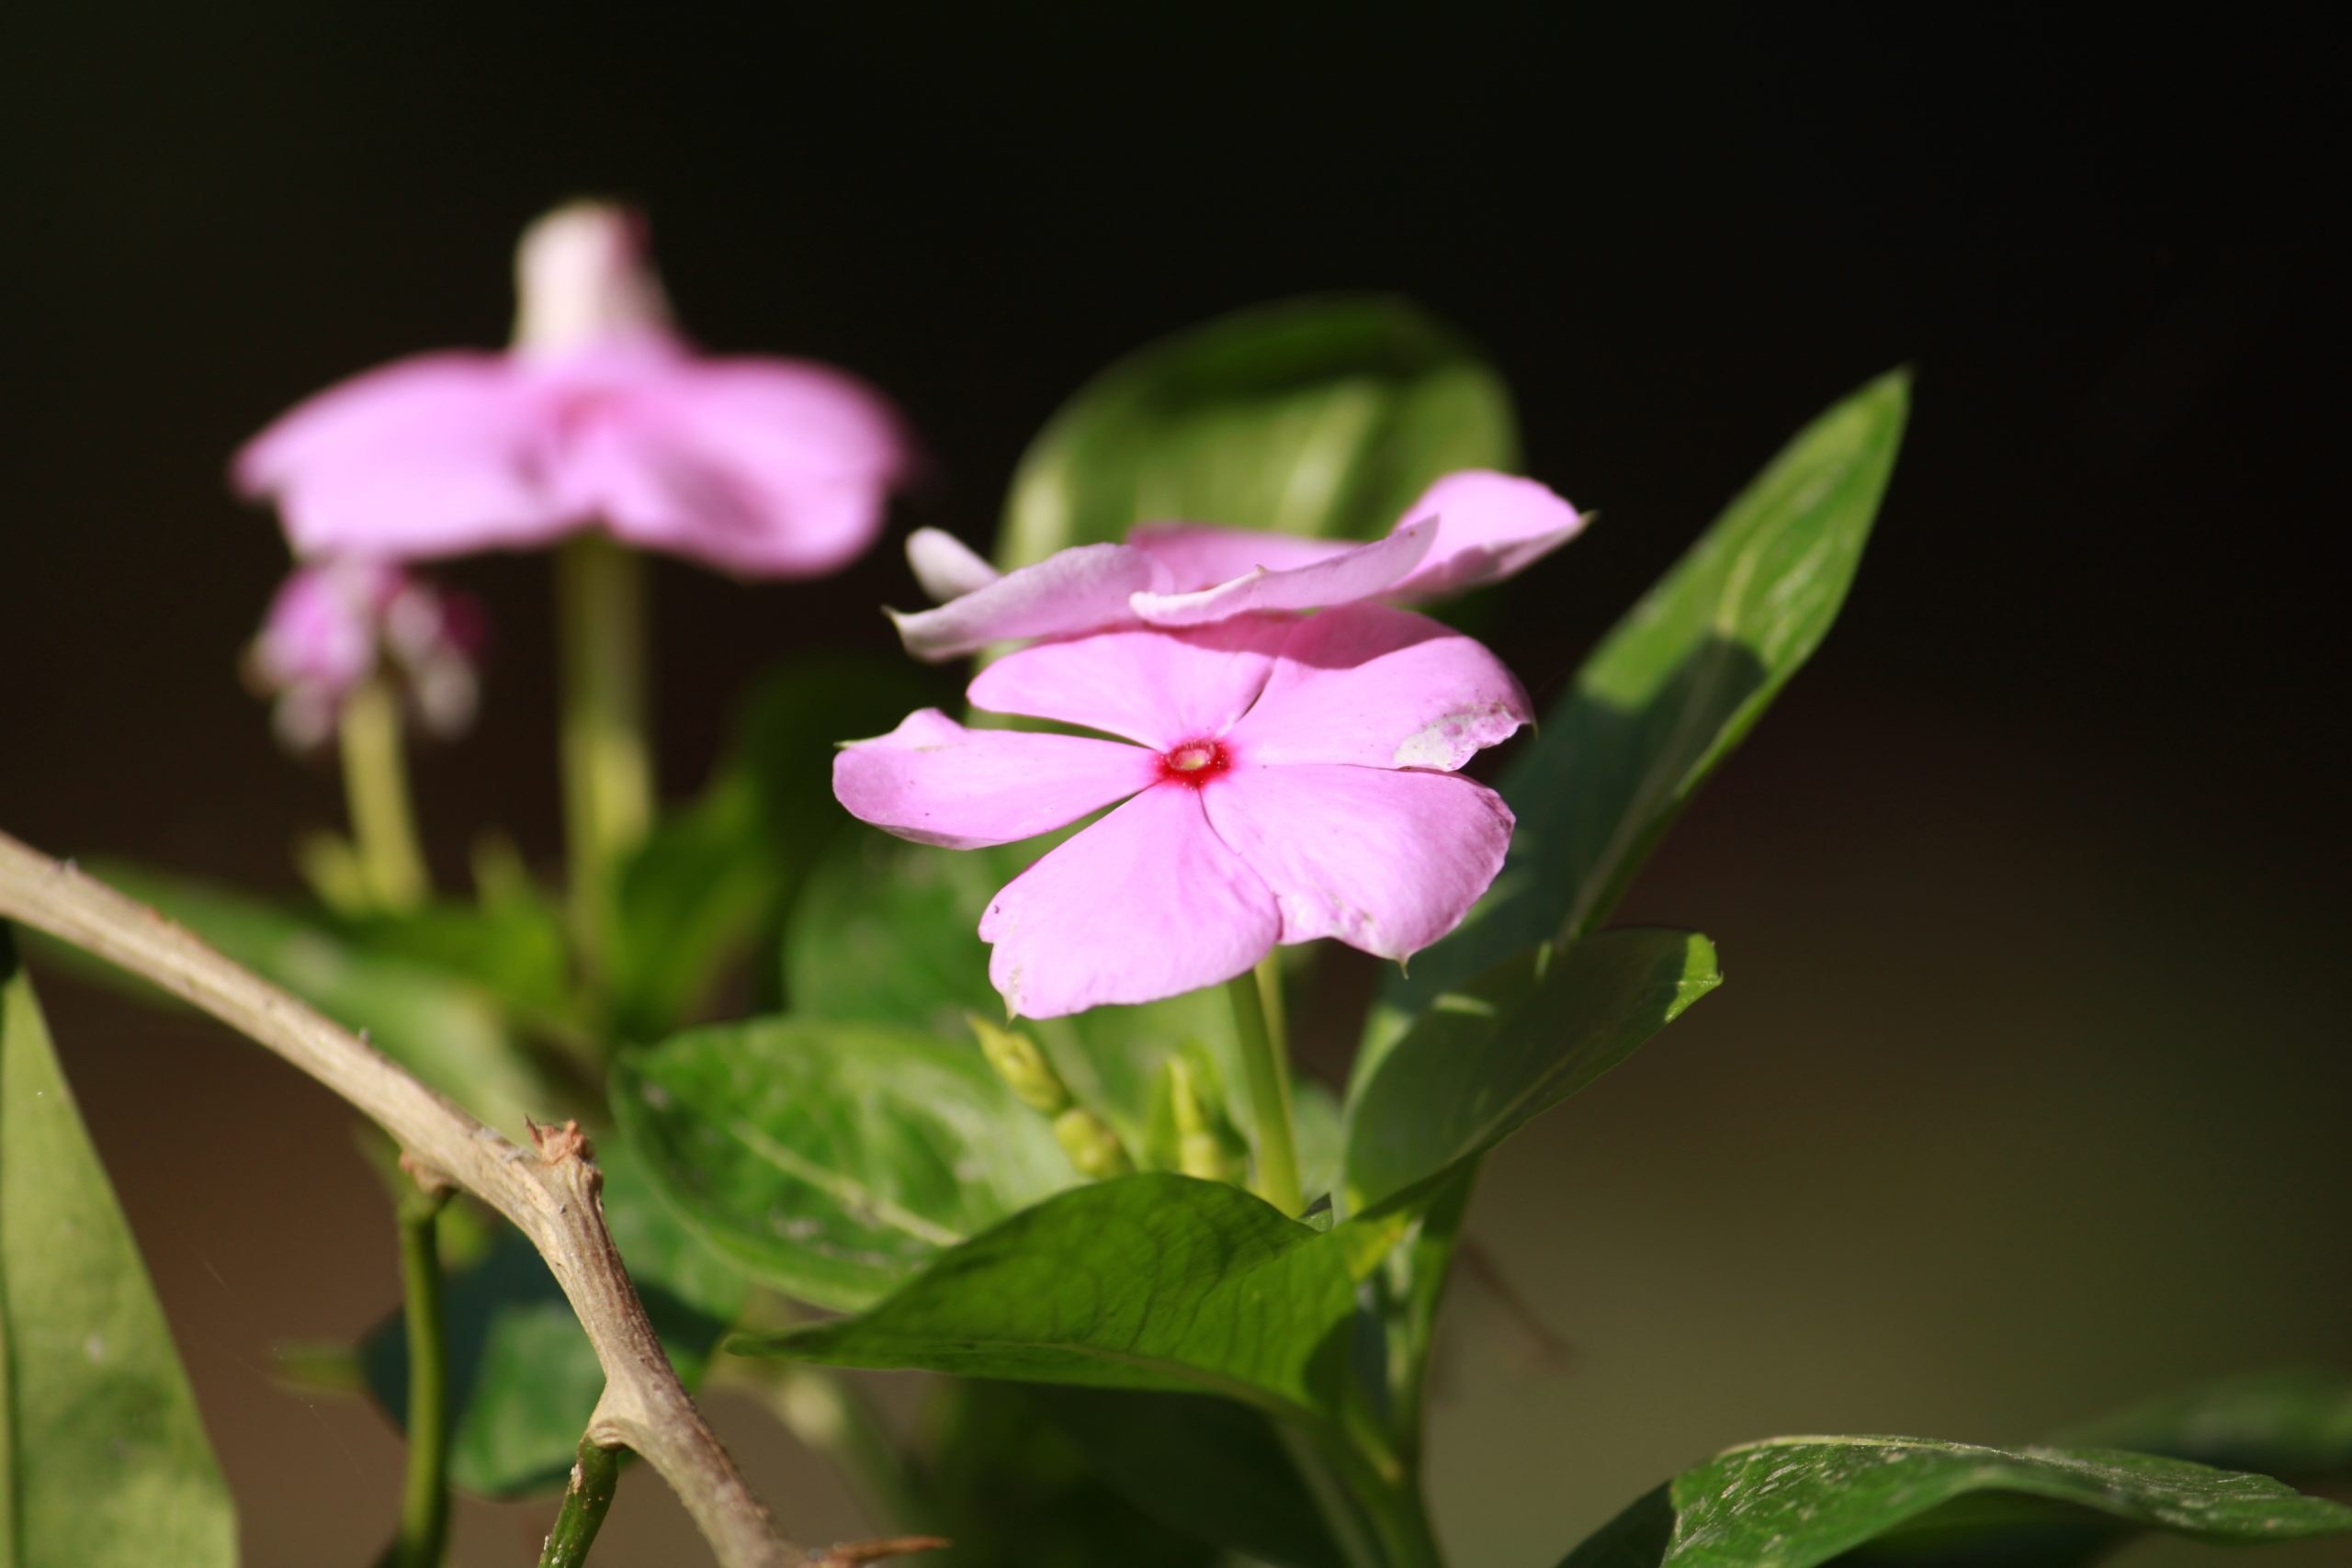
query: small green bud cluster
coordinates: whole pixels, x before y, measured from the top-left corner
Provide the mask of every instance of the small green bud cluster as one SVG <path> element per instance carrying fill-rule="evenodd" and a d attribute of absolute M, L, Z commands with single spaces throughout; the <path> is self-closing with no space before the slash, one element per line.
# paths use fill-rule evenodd
<path fill-rule="evenodd" d="M 990 1066 L 1022 1102 L 1051 1120 L 1054 1135 L 1075 1168 L 1092 1180 L 1129 1173 L 1135 1168 L 1115 1131 L 1095 1112 L 1077 1103 L 1047 1057 L 1029 1037 L 975 1016 L 968 1021 Z"/>
<path fill-rule="evenodd" d="M 1243 1175 L 1245 1161 L 1222 1137 L 1204 1099 L 1202 1083 L 1193 1063 L 1182 1053 L 1170 1056 L 1164 1066 L 1169 1105 L 1177 1137 L 1178 1168 L 1182 1174 L 1208 1180 L 1238 1182 Z"/>

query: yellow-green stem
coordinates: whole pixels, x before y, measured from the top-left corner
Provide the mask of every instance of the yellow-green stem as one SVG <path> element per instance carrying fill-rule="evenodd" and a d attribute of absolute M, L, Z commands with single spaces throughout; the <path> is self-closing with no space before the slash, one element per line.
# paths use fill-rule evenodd
<path fill-rule="evenodd" d="M 1298 1216 L 1305 1204 L 1295 1149 L 1295 1139 L 1285 1043 L 1266 1007 L 1262 985 L 1271 981 L 1271 958 L 1261 968 L 1263 974 L 1244 974 L 1227 983 L 1255 1126 L 1255 1186 L 1260 1195 L 1288 1215 Z"/>
<path fill-rule="evenodd" d="M 641 840 L 651 820 L 654 795 L 645 708 L 646 605 L 640 562 L 633 553 L 599 532 L 576 534 L 557 553 L 561 669 L 561 756 L 570 876 L 576 932 L 593 966 L 601 962 L 611 915 L 609 908 L 614 865 Z"/>
<path fill-rule="evenodd" d="M 442 1277 L 436 1245 L 437 1220 L 448 1192 L 416 1189 L 404 1195 L 398 1207 L 409 1374 L 407 1421 L 408 1458 L 399 1533 L 389 1559 L 392 1568 L 439 1568 L 444 1557 L 448 1525 L 449 1499 L 447 1472 L 449 1432 L 446 1327 L 442 1302 Z"/>
<path fill-rule="evenodd" d="M 345 700 L 338 721 L 342 765 L 355 852 L 370 901 L 379 908 L 396 910 L 416 907 L 429 891 L 429 881 L 413 822 L 408 786 L 399 695 L 388 679 L 379 675 L 361 682 Z"/>

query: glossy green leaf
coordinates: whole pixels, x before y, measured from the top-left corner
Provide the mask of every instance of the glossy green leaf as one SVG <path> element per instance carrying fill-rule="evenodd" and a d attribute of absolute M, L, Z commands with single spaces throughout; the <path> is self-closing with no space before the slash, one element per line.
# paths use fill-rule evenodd
<path fill-rule="evenodd" d="M 777 1335 L 735 1337 L 729 1349 L 841 1366 L 923 1369 L 976 1377 L 1221 1395 L 1312 1424 L 1331 1422 L 1346 1396 L 1356 1289 L 1411 1224 L 1409 1212 L 1380 1212 L 1319 1234 L 1237 1188 L 1164 1174 L 1141 1174 L 1078 1188 L 1027 1209 L 942 1257 L 916 1279 L 862 1316 Z"/>
<path fill-rule="evenodd" d="M 781 954 L 785 997 L 794 1013 L 903 1028 L 945 1038 L 965 1032 L 967 1014 L 1002 1020 L 1005 1007 L 987 978 L 988 948 L 976 932 L 985 902 L 1012 872 L 1003 854 L 994 852 L 962 852 L 906 843 L 872 829 L 842 834 L 811 874 L 783 937 Z"/>
<path fill-rule="evenodd" d="M 2334 1369 L 2304 1368 L 2273 1371 L 2228 1378 L 2150 1399 L 2101 1417 L 2070 1426 L 2046 1439 L 2053 1445 L 2125 1449 L 2289 1479 L 2315 1480 L 2352 1475 L 2352 1375 Z"/>
<path fill-rule="evenodd" d="M 1713 948 L 1702 935 L 1631 928 L 1597 934 L 1556 954 L 1543 947 L 1500 964 L 1463 990 L 1441 996 L 1384 1055 L 1351 1100 L 1347 1145 L 1347 1183 L 1353 1204 L 1370 1204 L 1486 1152 L 1536 1115 L 1595 1081 L 1720 982 Z"/>
<path fill-rule="evenodd" d="M 870 1026 L 791 1017 L 703 1027 L 620 1062 L 611 1080 L 616 1114 L 671 1205 L 725 1257 L 793 1296 L 829 1308 L 852 1311 L 876 1302 L 949 1248 L 1078 1179 L 1042 1115 L 1019 1102 L 989 1066 L 967 1030 L 956 1043 Z"/>
<path fill-rule="evenodd" d="M 482 1260 L 456 1273 L 447 1283 L 445 1303 L 454 1423 L 450 1453 L 451 1481 L 465 1491 L 497 1498 L 542 1491 L 560 1484 L 605 1382 L 601 1368 L 567 1300 L 542 1259 L 520 1235 L 506 1229 Z M 718 1339 L 741 1311 L 748 1292 L 741 1276 L 704 1247 L 668 1213 L 639 1169 L 639 1161 L 622 1140 L 600 1137 L 595 1144 L 608 1226 L 670 1359 L 690 1387 L 698 1381 Z M 403 1319 L 398 1313 L 369 1335 L 360 1349 L 368 1387 L 396 1422 L 407 1410 L 407 1363 Z"/>
<path fill-rule="evenodd" d="M 234 1512 L 160 1306 L 112 1189 L 81 1121 L 6 925 L 0 923 L 0 1568 L 143 1568 L 166 1562 L 177 1568 L 224 1568 L 237 1560 Z"/>
<path fill-rule="evenodd" d="M 688 1021 L 726 968 L 775 930 L 802 880 L 826 846 L 851 823 L 831 795 L 832 755 L 838 740 L 888 730 L 909 711 L 940 696 L 922 673 L 903 661 L 826 656 L 793 661 L 766 675 L 741 704 L 728 751 L 700 795 L 662 820 L 621 869 L 614 987 L 624 1034 L 649 1042 Z"/>
<path fill-rule="evenodd" d="M 293 992 L 484 1121 L 519 1137 L 525 1115 L 547 1116 L 562 1102 L 518 1042 L 506 1008 L 485 986 L 413 955 L 377 951 L 335 930 L 330 917 L 305 918 L 253 897 L 109 861 L 97 873 L 118 889 L 176 919 L 232 960 Z M 163 998 L 141 983 L 127 982 L 142 997 Z M 96 976 L 119 981 L 118 971 Z"/>
<path fill-rule="evenodd" d="M 1388 987 L 1387 1005 L 1408 1015 L 1498 961 L 1538 943 L 1593 930 L 1612 907 L 1658 837 L 1826 636 L 1852 581 L 1899 448 L 1907 406 L 1907 375 L 1897 371 L 1867 385 L 1798 434 L 1672 570 L 1610 633 L 1498 784 L 1518 817 L 1510 861 L 1493 890 L 1463 930 L 1416 960 L 1412 979 Z"/>
<path fill-rule="evenodd" d="M 1292 299 L 1235 313 L 1149 344 L 1091 379 L 1057 412 L 1027 450 L 1016 473 L 997 557 L 1005 568 L 1026 564 L 1070 545 L 1119 539 L 1138 521 L 1183 520 L 1323 536 L 1368 537 L 1386 532 L 1430 481 L 1454 468 L 1512 467 L 1518 444 L 1508 392 L 1497 376 L 1457 333 L 1402 299 L 1367 295 Z"/>
<path fill-rule="evenodd" d="M 2154 1529 L 2221 1544 L 2283 1541 L 2352 1530 L 2352 1508 L 2301 1495 L 2267 1477 L 2220 1471 L 2173 1460 L 2107 1450 L 1996 1450 L 1927 1439 L 1863 1438 L 1777 1439 L 1730 1450 L 1643 1498 L 1565 1560 L 1561 1568 L 1809 1568 L 1900 1532 L 1929 1561 L 1973 1561 L 1946 1554 L 1992 1517 L 2009 1530 L 2030 1519 L 2049 1530 L 2028 1555 L 2001 1558 L 2019 1568 L 2056 1568 L 2088 1561 L 2123 1532 Z"/>

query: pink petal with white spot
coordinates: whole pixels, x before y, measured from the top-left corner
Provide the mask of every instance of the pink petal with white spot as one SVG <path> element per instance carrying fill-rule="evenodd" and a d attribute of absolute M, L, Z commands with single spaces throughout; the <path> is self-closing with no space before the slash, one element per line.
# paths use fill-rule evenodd
<path fill-rule="evenodd" d="M 989 976 L 1015 1015 L 1045 1019 L 1076 1013 L 1098 1005 L 1140 1003 L 1182 994 L 1244 974 L 1272 949 L 1283 924 L 1268 886 L 1211 829 L 1203 811 L 1203 793 L 1173 783 L 1148 790 L 1048 853 L 996 896 L 979 924 L 979 935 L 993 945 Z"/>
<path fill-rule="evenodd" d="M 1002 640 L 1069 635 L 1134 623 L 1129 599 L 1135 593 L 1166 587 L 1165 569 L 1149 556 L 1123 545 L 1096 544 L 1062 550 L 1040 562 L 1015 570 L 934 609 L 913 614 L 890 613 L 910 654 L 937 661 L 975 651 Z"/>
<path fill-rule="evenodd" d="M 1238 857 L 1271 887 L 1280 908 L 1283 944 L 1330 936 L 1371 953 L 1400 961 L 1452 931 L 1498 874 L 1510 839 L 1514 818 L 1498 795 L 1473 781 L 1442 773 L 1326 764 L 1237 767 L 1199 791 L 1212 827 Z"/>
<path fill-rule="evenodd" d="M 957 538 L 939 529 L 927 527 L 917 529 L 908 536 L 905 555 L 919 584 L 936 604 L 973 592 L 999 580 L 1002 574 Z"/>
<path fill-rule="evenodd" d="M 1536 481 L 1486 470 L 1463 470 L 1440 478 L 1403 515 L 1408 525 L 1433 517 L 1439 525 L 1436 541 L 1420 566 L 1394 586 L 1399 597 L 1422 598 L 1452 595 L 1514 574 L 1580 533 L 1586 520 L 1564 499 Z"/>
<path fill-rule="evenodd" d="M 1306 611 L 1376 596 L 1391 590 L 1421 562 L 1438 536 L 1438 524 L 1432 517 L 1399 529 L 1385 538 L 1330 556 L 1310 564 L 1280 570 L 1256 570 L 1244 576 L 1190 593 L 1136 593 L 1130 604 L 1145 623 L 1165 626 L 1200 626 L 1244 612 Z"/>
<path fill-rule="evenodd" d="M 1296 570 L 1351 551 L 1356 545 L 1347 541 L 1177 522 L 1142 524 L 1129 530 L 1126 543 L 1149 554 L 1168 567 L 1171 592 L 1188 592 L 1204 589 L 1260 571 L 1275 572 Z"/>
<path fill-rule="evenodd" d="M 1250 763 L 1338 762 L 1381 768 L 1458 769 L 1480 749 L 1498 743 L 1533 718 L 1525 692 L 1501 661 L 1477 642 L 1417 614 L 1358 603 L 1301 621 L 1282 648 L 1258 702 L 1228 735 L 1238 755 Z"/>
<path fill-rule="evenodd" d="M 561 452 L 537 389 L 499 355 L 453 353 L 413 357 L 347 380 L 283 415 L 237 454 L 232 477 L 243 494 L 276 499 L 296 553 L 307 557 L 347 555 L 408 558 L 541 544 L 568 532 L 579 519 L 560 485 L 550 481 Z"/>
<path fill-rule="evenodd" d="M 882 526 L 888 491 L 903 476 L 910 463 L 906 438 L 887 401 L 859 380 L 830 368 L 800 362 L 677 359 L 643 367 L 622 386 L 584 390 L 569 416 L 577 435 L 572 483 L 588 512 L 604 518 L 621 538 L 751 577 L 798 577 L 831 572 L 861 554 Z"/>
<path fill-rule="evenodd" d="M 1275 617 L 1244 616 L 1183 631 L 1126 630 L 1038 645 L 999 660 L 976 677 L 967 691 L 971 703 L 987 710 L 1069 723 L 1121 736 L 1162 751 L 1186 741 L 1221 735 L 1250 709 L 1269 678 L 1275 650 L 1289 637 L 1294 622 Z"/>
<path fill-rule="evenodd" d="M 934 708 L 910 714 L 891 734 L 845 746 L 836 755 L 832 778 L 835 796 L 854 816 L 907 840 L 961 850 L 1012 842 L 1048 832 L 1158 782 L 1158 757 L 1133 746 L 1080 737 L 966 728 Z"/>

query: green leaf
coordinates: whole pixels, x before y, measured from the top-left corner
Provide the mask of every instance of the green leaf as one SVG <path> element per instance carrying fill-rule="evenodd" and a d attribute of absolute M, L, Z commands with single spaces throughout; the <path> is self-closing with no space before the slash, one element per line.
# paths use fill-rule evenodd
<path fill-rule="evenodd" d="M 2071 1426 L 2047 1439 L 2053 1445 L 2127 1449 L 2283 1478 L 2316 1480 L 2352 1474 L 2352 1376 L 2339 1370 L 2307 1368 L 2273 1371 L 2229 1378 L 2150 1399 L 2102 1417 Z"/>
<path fill-rule="evenodd" d="M 1221 1395 L 1329 1429 L 1347 1396 L 1355 1291 L 1413 1221 L 1405 1210 L 1382 1211 L 1319 1234 L 1237 1188 L 1155 1172 L 1080 1187 L 1025 1210 L 939 1258 L 912 1281 L 862 1316 L 775 1335 L 732 1338 L 729 1349 L 825 1364 L 876 1368 L 919 1368 L 975 1377 Z"/>
<path fill-rule="evenodd" d="M 1646 1495 L 1567 1557 L 1560 1568 L 1809 1568 L 1898 1532 L 1939 1562 L 1977 1561 L 1950 1554 L 1954 1541 L 1991 1517 L 2011 1530 L 2030 1519 L 2049 1531 L 2028 1555 L 1997 1561 L 2051 1568 L 2082 1562 L 2130 1530 L 2160 1529 L 2218 1544 L 2288 1540 L 2352 1530 L 2352 1508 L 2300 1495 L 2273 1480 L 2156 1457 L 2104 1450 L 2028 1449 L 2010 1451 L 1926 1439 L 1861 1437 L 1779 1438 L 1731 1450 Z"/>
<path fill-rule="evenodd" d="M 1006 569 L 1035 561 L 1067 546 L 1119 539 L 1137 522 L 1177 519 L 1323 536 L 1370 537 L 1385 532 L 1428 484 L 1454 468 L 1513 467 L 1518 450 L 1508 389 L 1459 334 L 1404 300 L 1373 295 L 1291 299 L 1228 315 L 1148 345 L 1092 378 L 1055 414 L 1025 453 L 1014 479 L 997 557 Z"/>
<path fill-rule="evenodd" d="M 0 923 L 0 1568 L 141 1568 L 165 1562 L 180 1568 L 224 1568 L 237 1560 L 237 1535 L 233 1508 L 162 1312 L 118 1201 L 81 1121 L 6 925 Z"/>
<path fill-rule="evenodd" d="M 1826 636 L 1854 575 L 1898 451 L 1907 407 L 1907 375 L 1898 370 L 1867 385 L 1798 434 L 1673 569 L 1613 629 L 1543 720 L 1538 739 L 1505 772 L 1498 787 L 1519 818 L 1509 861 L 1494 889 L 1462 931 L 1419 959 L 1411 980 L 1389 986 L 1386 1005 L 1408 1014 L 1511 953 L 1594 929 L 1611 908 L 1663 831 Z"/>
<path fill-rule="evenodd" d="M 519 1135 L 525 1115 L 545 1116 L 562 1102 L 515 1038 L 504 1007 L 486 987 L 412 955 L 377 951 L 336 931 L 326 917 L 304 918 L 252 897 L 187 879 L 110 862 L 96 869 L 108 884 L 179 921 L 232 960 L 293 992 L 341 1024 L 363 1034 L 380 1051 L 490 1124 Z M 134 982 L 137 996 L 160 998 L 162 994 Z"/>
<path fill-rule="evenodd" d="M 704 1027 L 620 1062 L 611 1082 L 616 1117 L 666 1199 L 720 1254 L 793 1296 L 831 1309 L 853 1310 L 874 1303 L 951 1247 L 1078 1179 L 1044 1117 L 1016 1100 L 969 1039 L 952 1044 L 900 1031 L 792 1017 Z"/>
<path fill-rule="evenodd" d="M 463 1490 L 492 1497 L 514 1496 L 560 1485 L 605 1382 L 593 1349 L 546 1263 L 519 1234 L 505 1229 L 484 1258 L 450 1278 L 444 1301 L 454 1419 L 450 1454 L 450 1479 Z M 624 1141 L 604 1137 L 596 1142 L 607 1224 L 664 1348 L 689 1387 L 698 1381 L 718 1339 L 741 1309 L 748 1292 L 741 1276 L 696 1240 L 663 1208 Z M 360 1349 L 368 1387 L 397 1423 L 406 1412 L 408 1370 L 402 1314 L 396 1313 L 368 1336 Z"/>
<path fill-rule="evenodd" d="M 1544 947 L 1501 963 L 1462 991 L 1442 995 L 1382 1057 L 1351 1100 L 1347 1141 L 1348 1185 L 1352 1204 L 1365 1206 L 1485 1153 L 1533 1117 L 1595 1081 L 1720 982 L 1713 948 L 1702 935 L 1632 928 L 1597 934 L 1556 955 Z"/>
<path fill-rule="evenodd" d="M 781 954 L 785 996 L 797 1014 L 893 1026 L 946 1037 L 964 1031 L 967 1014 L 1001 1020 L 1005 1007 L 987 978 L 988 950 L 976 932 L 984 904 L 1012 873 L 1000 852 L 956 851 L 913 845 L 866 829 L 841 835 L 810 875 L 784 935 Z"/>
<path fill-rule="evenodd" d="M 621 869 L 614 987 L 623 1032 L 635 1040 L 655 1040 L 689 1019 L 725 968 L 773 931 L 819 854 L 850 821 L 831 796 L 831 777 L 834 744 L 847 737 L 887 732 L 909 711 L 937 698 L 930 682 L 902 660 L 824 656 L 793 661 L 766 675 L 741 704 L 728 752 L 699 797 L 662 820 Z"/>

